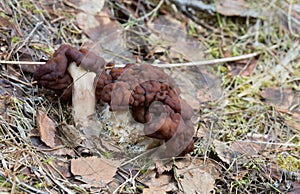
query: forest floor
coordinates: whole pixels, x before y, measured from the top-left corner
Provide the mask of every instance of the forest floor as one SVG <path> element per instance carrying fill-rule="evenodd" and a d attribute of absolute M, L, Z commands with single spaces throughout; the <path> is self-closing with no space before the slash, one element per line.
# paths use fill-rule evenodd
<path fill-rule="evenodd" d="M 0 0 L 0 134 L 0 193 L 189 193 L 300 193 L 300 2 L 289 0 L 260 1 L 234 0 L 189 1 L 179 0 L 143 1 L 109 0 Z M 195 128 L 195 148 L 193 152 L 183 157 L 173 158 L 167 161 L 149 158 L 138 141 L 130 136 L 138 127 L 138 123 L 131 122 L 126 114 L 110 113 L 101 104 L 97 106 L 98 116 L 103 134 L 108 137 L 92 147 L 82 143 L 82 134 L 78 136 L 72 119 L 72 103 L 64 101 L 52 91 L 39 87 L 32 77 L 33 72 L 53 55 L 55 50 L 64 42 L 78 48 L 85 47 L 118 65 L 129 63 L 141 63 L 160 65 L 174 79 L 181 89 L 181 95 L 194 109 L 193 123 Z M 104 143 L 108 149 L 103 152 L 100 148 Z"/>

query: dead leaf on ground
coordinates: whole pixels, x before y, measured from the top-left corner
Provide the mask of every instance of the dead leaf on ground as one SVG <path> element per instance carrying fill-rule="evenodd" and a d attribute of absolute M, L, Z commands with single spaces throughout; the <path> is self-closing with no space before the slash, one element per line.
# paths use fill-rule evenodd
<path fill-rule="evenodd" d="M 170 172 L 171 171 L 173 167 L 173 163 L 171 162 L 166 163 L 161 161 L 156 161 L 155 164 L 156 169 L 158 174 L 162 174 L 168 172 Z"/>
<path fill-rule="evenodd" d="M 55 133 L 56 131 L 55 124 L 47 115 L 47 114 L 42 111 L 38 110 L 36 115 L 37 123 L 37 128 L 39 132 L 41 140 L 48 146 L 51 148 L 52 148 L 56 147 L 55 140 Z"/>
<path fill-rule="evenodd" d="M 242 141 L 235 141 L 233 142 L 232 142 L 230 147 L 231 147 L 232 150 L 239 153 L 239 154 L 243 154 L 243 155 L 255 157 L 259 152 L 260 151 L 262 150 L 262 146 L 266 145 L 259 145 L 258 143 Z"/>
<path fill-rule="evenodd" d="M 71 162 L 71 171 L 73 175 L 81 177 L 78 179 L 88 184 L 89 186 L 93 187 L 105 187 L 113 178 L 116 173 L 117 169 L 119 165 L 117 161 L 113 161 L 111 160 L 94 157 L 87 157 L 89 158 L 84 158 L 72 159 Z"/>
<path fill-rule="evenodd" d="M 254 158 L 258 156 L 260 151 L 264 150 L 264 149 L 267 144 L 266 145 L 264 141 L 261 145 L 257 142 L 239 141 L 239 140 L 231 142 L 229 146 L 226 143 L 218 141 L 219 140 L 214 140 L 213 145 L 215 146 L 215 150 L 219 158 L 224 162 L 230 165 L 234 162 L 235 163 L 239 165 L 241 165 L 245 164 L 251 160 L 251 158 Z"/>
<path fill-rule="evenodd" d="M 64 177 L 68 178 L 72 176 L 71 172 L 70 171 L 70 164 L 68 159 L 63 158 L 60 156 L 53 158 L 53 161 L 51 161 L 51 166 L 53 167 L 44 166 L 47 168 L 52 172 L 55 177 L 58 177 L 62 175 Z M 75 156 L 75 155 L 76 154 L 72 155 Z"/>
<path fill-rule="evenodd" d="M 300 131 L 300 112 L 298 113 L 299 112 L 294 112 L 292 113 L 291 114 L 291 119 L 287 120 L 286 118 L 285 122 L 288 126 L 293 128 L 299 131 Z"/>
<path fill-rule="evenodd" d="M 218 99 L 222 94 L 221 82 L 219 78 L 206 70 L 205 68 L 195 67 L 190 67 L 188 68 L 176 68 L 172 70 L 171 75 L 174 79 L 176 83 L 179 87 L 181 91 L 181 95 L 183 99 L 187 101 L 190 106 L 195 110 L 199 110 L 201 103 L 210 102 Z"/>
<path fill-rule="evenodd" d="M 267 104 L 269 104 L 274 105 L 277 110 L 289 112 L 291 118 L 290 120 L 286 120 L 285 123 L 289 126 L 297 130 L 299 130 L 300 126 L 300 94 L 299 92 L 289 88 L 282 88 L 274 87 L 272 88 L 268 88 L 261 92 L 261 95 Z"/>
<path fill-rule="evenodd" d="M 95 15 L 101 11 L 102 10 L 105 3 L 105 0 L 67 0 L 68 4 L 73 6 L 74 7 L 81 10 L 86 13 L 91 15 Z"/>
<path fill-rule="evenodd" d="M 196 192 L 205 193 L 209 193 L 214 187 L 215 179 L 219 178 L 221 173 L 221 167 L 215 163 L 209 160 L 205 161 L 202 159 L 191 157 L 186 156 L 185 158 L 169 162 L 169 163 L 164 165 L 166 170 L 162 174 L 158 174 L 157 169 L 148 170 L 139 180 L 141 181 L 151 188 L 159 188 L 164 189 L 165 192 L 177 192 L 180 188 L 184 190 L 184 193 L 198 193 Z M 171 170 L 170 167 L 176 167 L 176 172 Z M 174 176 L 177 177 L 179 182 L 175 182 Z M 162 164 L 159 166 L 163 166 Z"/>
<path fill-rule="evenodd" d="M 143 189 L 143 194 L 166 194 L 166 191 L 163 189 L 159 187 L 149 187 L 151 188 L 147 188 Z"/>
<path fill-rule="evenodd" d="M 217 12 L 218 12 L 223 15 L 228 16 L 241 16 L 246 17 L 244 16 L 258 17 L 259 15 L 259 13 L 254 11 L 255 10 L 251 10 L 250 3 L 249 3 L 245 0 L 217 0 L 215 1 Z"/>
<path fill-rule="evenodd" d="M 59 128 L 59 132 L 62 137 L 63 138 L 61 138 L 64 144 L 69 147 L 74 148 L 82 144 L 83 140 L 85 139 L 83 134 L 78 131 L 75 126 L 71 125 L 63 124 L 61 124 Z"/>
<path fill-rule="evenodd" d="M 149 36 L 150 44 L 158 45 L 169 51 L 168 52 L 168 57 L 172 59 L 183 59 L 187 61 L 198 61 L 204 59 L 204 46 L 200 44 L 198 40 L 188 36 L 186 29 L 182 26 L 181 22 L 173 18 L 169 15 L 164 15 L 157 18 L 153 23 L 149 23 L 148 26 L 152 32 L 151 36 Z"/>
<path fill-rule="evenodd" d="M 295 110 L 299 110 L 300 113 L 300 92 L 289 88 L 284 88 L 274 87 L 272 88 L 268 88 L 261 92 L 261 95 L 266 102 L 267 103 L 275 105 L 276 108 L 290 111 L 291 107 L 292 108 Z"/>
<path fill-rule="evenodd" d="M 215 150 L 219 158 L 224 162 L 228 164 L 231 164 L 232 163 L 234 158 L 235 158 L 235 154 L 231 148 L 226 143 L 216 140 L 215 141 L 214 139 L 213 144 L 215 148 Z"/>
<path fill-rule="evenodd" d="M 174 192 L 178 190 L 178 189 L 175 182 L 172 179 L 172 175 L 167 173 L 159 175 L 158 176 L 156 170 L 150 169 L 152 170 L 149 170 L 142 176 L 137 179 L 142 182 L 151 188 L 160 188 L 164 190 L 166 192 Z"/>
<path fill-rule="evenodd" d="M 182 187 L 184 193 L 210 193 L 214 188 L 215 179 L 220 177 L 220 173 L 221 169 L 217 164 L 213 163 L 209 160 L 205 161 L 205 163 L 203 159 L 195 158 L 184 158 L 184 159 L 177 161 L 176 160 L 174 164 L 177 168 L 177 175 L 179 178 L 179 182 L 178 182 Z"/>
<path fill-rule="evenodd" d="M 253 58 L 252 59 L 246 60 L 242 60 L 234 62 L 228 64 L 228 70 L 229 70 L 231 75 L 234 76 L 238 75 L 242 76 L 246 76 L 251 75 L 255 68 L 256 68 L 257 64 L 257 59 Z"/>
<path fill-rule="evenodd" d="M 221 171 L 221 167 L 211 160 L 208 160 L 204 161 L 203 159 L 190 157 L 186 157 L 186 158 L 174 162 L 174 164 L 179 171 L 179 172 L 183 171 L 187 169 L 199 169 L 204 171 L 211 175 L 214 179 L 216 179 L 220 177 Z"/>
<path fill-rule="evenodd" d="M 180 178 L 180 184 L 181 184 L 184 191 L 184 193 L 196 193 L 205 194 L 210 193 L 212 192 L 214 188 L 215 180 L 210 174 L 200 169 L 194 168 L 196 169 L 191 169 L 179 170 L 178 173 L 184 178 Z"/>
<path fill-rule="evenodd" d="M 85 7 L 83 8 L 83 12 L 76 13 L 76 20 L 79 27 L 89 38 L 91 40 L 85 43 L 84 47 L 92 51 L 96 54 L 102 57 L 107 61 L 121 62 L 130 61 L 135 62 L 133 55 L 129 51 L 126 45 L 126 40 L 124 36 L 124 30 L 121 24 L 116 20 L 111 19 L 111 18 L 107 12 L 108 11 L 94 12 L 100 8 L 99 2 L 98 8 L 91 8 L 91 6 Z M 87 10 L 92 9 L 92 14 Z M 76 2 L 78 3 L 74 5 L 81 5 L 81 3 Z M 90 2 L 85 4 L 91 4 Z"/>
<path fill-rule="evenodd" d="M 85 47 L 108 61 L 124 62 L 125 61 L 131 60 L 135 62 L 133 55 L 129 51 L 127 47 L 127 42 L 124 36 L 124 30 L 121 24 L 117 21 L 111 19 L 107 12 L 103 11 L 96 15 L 91 15 L 83 12 L 79 12 L 76 16 L 76 20 L 79 26 L 83 31 L 90 39 L 91 41 L 87 42 L 84 46 Z"/>

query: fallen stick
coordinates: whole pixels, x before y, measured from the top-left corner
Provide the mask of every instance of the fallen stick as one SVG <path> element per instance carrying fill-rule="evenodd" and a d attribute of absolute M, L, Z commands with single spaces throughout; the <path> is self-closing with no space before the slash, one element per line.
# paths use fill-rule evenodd
<path fill-rule="evenodd" d="M 216 59 L 199 61 L 182 63 L 166 64 L 151 64 L 154 66 L 163 67 L 161 68 L 172 67 L 191 66 L 196 66 L 213 65 L 217 64 L 230 62 L 242 60 L 251 58 L 257 56 L 263 52 L 264 51 L 259 51 L 261 52 L 256 52 L 248 54 L 238 56 L 222 58 Z M 42 65 L 46 63 L 47 62 L 43 62 L 25 61 L 12 61 L 0 60 L 0 64 L 11 64 L 30 65 Z M 272 46 L 265 49 L 267 50 L 271 50 L 276 48 L 280 45 L 274 45 Z M 116 63 L 115 67 L 126 67 L 124 66 L 126 65 L 122 64 L 117 65 Z"/>

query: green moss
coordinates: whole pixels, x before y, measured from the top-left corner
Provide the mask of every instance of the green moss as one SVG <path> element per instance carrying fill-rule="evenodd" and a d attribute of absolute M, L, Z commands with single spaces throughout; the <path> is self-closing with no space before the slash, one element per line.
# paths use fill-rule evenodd
<path fill-rule="evenodd" d="M 291 172 L 295 172 L 299 171 L 300 167 L 300 160 L 293 156 L 289 154 L 285 153 L 280 153 L 277 157 L 276 159 L 279 166 L 283 169 L 287 170 Z"/>
<path fill-rule="evenodd" d="M 13 42 L 11 43 L 15 43 L 19 42 L 19 37 L 13 36 L 11 40 Z"/>

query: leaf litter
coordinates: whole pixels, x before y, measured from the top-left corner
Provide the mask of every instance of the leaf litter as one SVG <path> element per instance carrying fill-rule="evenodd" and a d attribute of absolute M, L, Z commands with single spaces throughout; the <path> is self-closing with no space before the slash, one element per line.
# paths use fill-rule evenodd
<path fill-rule="evenodd" d="M 111 182 L 116 173 L 117 169 L 119 165 L 117 161 L 114 161 L 101 158 L 93 157 L 86 157 L 84 158 L 72 159 L 71 162 L 71 171 L 76 177 L 79 176 L 78 179 L 86 183 L 88 188 L 93 186 L 96 187 L 104 187 L 110 182 Z"/>
<path fill-rule="evenodd" d="M 124 36 L 124 27 L 131 25 L 130 20 L 120 25 L 109 17 L 123 10 L 125 19 L 128 9 L 131 16 L 137 16 L 132 10 L 133 6 L 139 14 L 145 14 L 140 7 L 147 8 L 143 3 L 137 6 L 133 3 L 122 2 L 123 9 L 116 9 L 120 4 L 110 7 L 111 1 L 106 1 L 108 7 L 116 12 L 101 11 L 104 0 L 95 6 L 81 7 L 76 3 L 81 1 L 50 2 L 46 5 L 43 1 L 38 2 L 14 1 L 10 4 L 0 4 L 6 14 L 14 15 L 19 10 L 17 20 L 21 18 L 26 22 L 14 23 L 13 27 L 15 31 L 11 39 L 1 40 L 1 47 L 10 50 L 0 58 L 22 60 L 14 49 L 27 58 L 29 52 L 34 60 L 47 59 L 54 50 L 63 42 L 92 47 L 88 40 L 100 40 L 96 44 L 95 50 L 108 59 L 119 63 L 140 61 L 148 63 L 168 63 L 199 60 L 223 55 L 214 49 L 219 47 L 219 41 L 228 41 L 226 45 L 232 45 L 241 52 L 249 52 L 248 44 L 252 46 L 251 42 L 258 42 L 268 47 L 277 44 L 282 48 L 273 51 L 268 50 L 254 62 L 244 61 L 237 65 L 237 71 L 233 71 L 235 64 L 200 69 L 190 68 L 169 69 L 169 73 L 177 77 L 194 108 L 202 113 L 196 123 L 199 129 L 197 134 L 203 133 L 208 140 L 203 153 L 199 145 L 192 157 L 202 164 L 197 164 L 185 159 L 169 164 L 157 175 L 158 169 L 152 169 L 152 180 L 147 182 L 149 192 L 185 191 L 186 193 L 195 191 L 202 192 L 213 190 L 218 193 L 233 191 L 238 192 L 255 192 L 262 191 L 278 192 L 285 191 L 296 192 L 299 181 L 293 173 L 283 171 L 282 169 L 292 170 L 287 167 L 292 164 L 298 165 L 299 156 L 298 113 L 297 97 L 298 85 L 297 57 L 299 53 L 299 41 L 295 38 L 298 27 L 297 4 L 293 2 L 277 1 L 267 9 L 277 9 L 284 17 L 280 16 L 283 22 L 276 23 L 276 19 L 271 21 L 266 17 L 258 28 L 254 36 L 241 31 L 252 25 L 251 21 L 237 30 L 232 18 L 220 17 L 216 24 L 211 20 L 200 23 L 189 23 L 188 29 L 180 29 L 172 39 L 178 40 L 179 45 L 173 45 L 167 40 L 161 41 L 167 43 L 158 46 L 144 35 L 136 40 L 139 44 L 126 45 L 137 32 L 143 32 L 140 27 L 126 28 L 136 31 L 130 36 Z M 83 156 L 97 154 L 97 152 L 84 151 L 85 137 L 75 133 L 71 125 L 63 127 L 63 123 L 72 124 L 69 106 L 56 100 L 49 91 L 33 87 L 28 79 L 23 79 L 26 73 L 32 71 L 22 68 L 20 74 L 17 66 L 6 68 L 2 66 L 1 77 L 10 80 L 15 87 L 19 87 L 23 92 L 20 97 L 13 92 L 5 96 L 1 95 L 4 112 L 1 116 L 1 135 L 4 139 L 1 149 L 10 151 L 3 151 L 1 165 L 6 172 L 14 172 L 11 164 L 24 160 L 30 162 L 24 163 L 31 171 L 22 171 L 24 176 L 29 176 L 33 178 L 21 179 L 23 174 L 18 174 L 17 179 L 12 179 L 1 171 L 1 177 L 5 179 L 10 191 L 20 190 L 25 192 L 62 191 L 71 193 L 70 189 L 76 192 L 87 192 L 93 190 L 93 186 L 112 181 L 119 165 L 108 167 L 103 158 Z M 66 144 L 55 144 L 55 137 L 52 133 L 54 128 L 65 134 L 73 144 L 67 144 L 76 154 L 48 152 L 53 149 Z M 225 1 L 225 4 L 217 9 L 218 13 L 226 15 L 235 15 L 244 17 L 241 12 L 242 1 Z M 126 179 L 116 190 L 134 193 L 140 190 L 135 182 L 138 178 Z M 85 169 L 91 170 L 85 159 L 96 165 L 111 170 L 106 175 L 94 173 L 94 167 L 89 176 L 80 170 L 80 166 L 86 164 Z M 40 138 L 47 147 L 28 144 L 32 139 L 27 136 L 39 125 Z M 103 120 L 109 136 L 115 136 L 110 129 L 123 128 L 125 125 L 115 120 Z M 37 28 L 36 35 L 26 39 L 35 26 L 37 18 L 45 22 L 44 29 Z M 76 182 L 66 178 L 71 176 L 67 169 L 72 162 L 77 171 L 72 172 L 80 182 Z M 197 32 L 193 35 L 202 42 L 193 42 L 189 39 L 184 39 L 188 30 Z M 162 21 L 176 27 L 176 21 L 165 15 Z M 34 117 L 36 105 L 42 113 L 44 121 Z M 288 35 L 283 38 L 273 25 L 279 25 Z M 160 175 L 165 182 L 165 188 L 156 189 Z M 24 157 L 18 158 L 6 153 L 16 153 L 21 149 Z M 1 37 L 6 37 L 6 32 L 11 30 L 1 25 Z M 52 120 L 61 124 L 56 127 L 45 126 Z M 281 93 L 281 102 L 277 98 L 282 86 L 288 89 Z M 291 40 L 295 43 L 289 47 L 282 42 Z M 209 163 L 207 158 L 212 158 L 221 164 Z M 274 91 L 266 89 L 266 85 L 276 86 Z M 82 182 L 88 185 L 74 188 L 74 183 L 81 186 Z M 270 11 L 273 18 L 277 18 L 276 12 Z M 46 13 L 40 12 L 42 7 L 47 7 Z M 181 21 L 189 21 L 182 14 Z M 158 13 L 167 13 L 162 7 Z M 248 64 L 250 68 L 245 70 L 242 66 Z M 87 18 L 94 23 L 84 23 Z M 200 74 L 206 82 L 199 81 Z M 109 41 L 109 47 L 101 44 Z M 110 32 L 105 36 L 97 37 L 106 32 Z M 164 31 L 160 31 L 152 34 L 159 35 Z M 196 158 L 203 155 L 206 160 Z M 152 18 L 159 23 L 162 19 Z M 36 93 L 44 96 L 36 98 Z M 106 140 L 106 144 L 111 143 L 111 139 Z M 214 148 L 219 159 L 214 156 Z M 87 147 L 92 151 L 96 147 Z M 54 155 L 61 155 L 54 160 Z M 260 102 L 262 95 L 265 101 Z M 53 33 L 59 31 L 59 36 Z M 92 13 L 87 17 L 86 12 Z M 38 162 L 42 157 L 43 163 Z M 50 19 L 50 24 L 45 18 Z"/>

